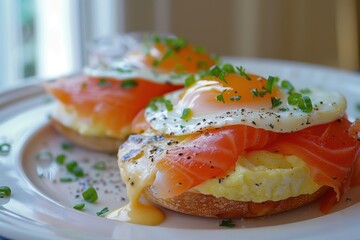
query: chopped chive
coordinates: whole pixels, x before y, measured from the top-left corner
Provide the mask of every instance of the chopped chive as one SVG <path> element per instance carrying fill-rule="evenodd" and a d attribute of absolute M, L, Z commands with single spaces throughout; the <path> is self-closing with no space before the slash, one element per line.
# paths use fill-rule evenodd
<path fill-rule="evenodd" d="M 310 94 L 311 92 L 312 91 L 308 88 L 302 88 L 304 89 L 300 89 L 300 93 L 305 94 Z"/>
<path fill-rule="evenodd" d="M 160 65 L 160 61 L 155 59 L 152 64 L 153 67 L 156 67 Z"/>
<path fill-rule="evenodd" d="M 272 107 L 270 108 L 274 108 L 279 106 L 283 103 L 282 102 L 280 98 L 271 97 L 271 99 Z"/>
<path fill-rule="evenodd" d="M 155 97 L 157 98 L 153 98 L 148 105 L 148 107 L 150 107 L 153 111 L 157 111 L 158 109 L 158 105 L 157 107 L 156 103 L 160 102 L 158 103 L 163 103 L 168 111 L 172 111 L 173 109 L 173 105 L 170 100 L 166 99 L 163 97 Z"/>
<path fill-rule="evenodd" d="M 181 38 L 166 38 L 165 40 L 165 44 L 170 48 L 176 51 L 178 51 L 185 47 L 187 43 L 187 41 L 185 39 Z"/>
<path fill-rule="evenodd" d="M 231 96 L 230 99 L 230 101 L 239 101 L 241 98 L 241 96 L 233 95 L 235 96 Z"/>
<path fill-rule="evenodd" d="M 72 173 L 77 177 L 83 177 L 84 175 L 83 169 L 79 166 L 75 166 L 72 170 L 71 173 Z"/>
<path fill-rule="evenodd" d="M 280 78 L 277 77 L 269 76 L 267 80 L 267 82 L 265 90 L 269 93 L 271 94 L 277 81 L 279 80 L 276 80 Z"/>
<path fill-rule="evenodd" d="M 133 79 L 127 79 L 129 80 L 125 80 L 121 82 L 120 87 L 124 89 L 130 89 L 137 86 L 138 84 L 138 82 Z"/>
<path fill-rule="evenodd" d="M 66 164 L 67 171 L 68 170 L 70 172 L 72 172 L 74 168 L 78 166 L 78 163 L 76 161 L 72 161 Z"/>
<path fill-rule="evenodd" d="M 244 68 L 241 66 L 237 66 L 236 69 L 242 77 L 246 78 L 247 80 L 251 81 L 251 78 L 247 75 L 245 71 L 246 71 L 245 68 Z"/>
<path fill-rule="evenodd" d="M 78 167 L 78 163 L 76 161 L 72 161 L 66 164 L 66 166 L 67 170 L 71 173 L 77 177 L 83 177 L 84 175 L 83 169 L 79 166 Z"/>
<path fill-rule="evenodd" d="M 85 190 L 82 194 L 83 197 L 85 201 L 92 203 L 96 201 L 98 198 L 97 192 L 96 191 L 93 186 L 91 186 Z"/>
<path fill-rule="evenodd" d="M 219 66 L 215 65 L 216 66 L 212 66 L 209 71 L 210 71 L 210 73 L 214 76 L 218 78 L 223 82 L 227 84 L 229 83 L 225 80 L 225 77 L 226 73 L 225 72 L 221 70 Z"/>
<path fill-rule="evenodd" d="M 58 154 L 60 155 L 56 156 L 55 160 L 57 164 L 62 165 L 64 164 L 66 159 L 66 155 L 64 154 Z"/>
<path fill-rule="evenodd" d="M 195 76 L 193 74 L 189 76 L 185 79 L 185 87 L 189 87 L 196 82 Z"/>
<path fill-rule="evenodd" d="M 73 180 L 73 179 L 68 177 L 64 177 L 59 179 L 61 181 L 59 182 L 66 183 L 74 181 Z"/>
<path fill-rule="evenodd" d="M 221 92 L 218 96 L 217 94 L 216 100 L 217 98 L 217 101 L 219 101 L 225 104 L 224 95 L 223 97 L 224 93 L 228 90 L 226 89 L 222 91 L 222 94 Z"/>
<path fill-rule="evenodd" d="M 0 186 L 0 196 L 5 196 L 7 197 L 11 195 L 11 189 L 7 186 Z"/>
<path fill-rule="evenodd" d="M 162 99 L 164 100 L 162 101 L 165 105 L 165 106 L 168 111 L 172 111 L 173 110 L 173 106 L 170 100 L 166 99 Z"/>
<path fill-rule="evenodd" d="M 185 108 L 182 113 L 181 118 L 181 119 L 185 120 L 189 120 L 191 118 L 192 114 L 192 112 L 190 108 Z"/>
<path fill-rule="evenodd" d="M 94 169 L 99 170 L 106 170 L 106 166 L 105 162 L 98 162 L 94 164 L 93 167 Z"/>
<path fill-rule="evenodd" d="M 228 219 L 226 220 L 222 220 L 219 225 L 220 226 L 227 227 L 231 228 L 236 226 L 232 219 Z"/>
<path fill-rule="evenodd" d="M 85 203 L 79 203 L 73 206 L 73 208 L 77 210 L 81 210 L 85 207 Z"/>
<path fill-rule="evenodd" d="M 264 96 L 266 93 L 266 91 L 260 91 L 256 88 L 255 88 L 251 90 L 252 94 L 252 96 L 257 97 L 264 97 Z"/>
<path fill-rule="evenodd" d="M 96 213 L 98 215 L 96 216 L 100 216 L 108 212 L 109 211 L 108 207 L 103 208 L 101 211 L 100 211 Z"/>
<path fill-rule="evenodd" d="M 171 56 L 174 52 L 172 49 L 168 49 L 164 55 L 163 56 L 161 60 L 162 61 L 163 61 Z"/>
<path fill-rule="evenodd" d="M 0 153 L 3 154 L 7 154 L 9 153 L 11 149 L 11 145 L 8 143 L 3 143 L 1 144 L 0 145 Z"/>
<path fill-rule="evenodd" d="M 299 109 L 304 112 L 306 113 L 310 113 L 312 110 L 313 109 L 311 99 L 307 96 L 303 96 L 305 97 L 300 98 L 298 104 Z"/>
<path fill-rule="evenodd" d="M 288 103 L 291 105 L 296 105 L 298 104 L 299 100 L 302 96 L 300 93 L 296 93 L 295 92 L 291 93 L 288 97 Z"/>
<path fill-rule="evenodd" d="M 235 73 L 235 69 L 232 64 L 224 64 L 222 67 L 222 71 L 226 72 L 227 74 L 230 73 Z"/>
<path fill-rule="evenodd" d="M 65 150 L 71 150 L 75 148 L 76 147 L 72 144 L 67 142 L 63 142 L 61 145 L 62 149 Z"/>
<path fill-rule="evenodd" d="M 157 44 L 161 42 L 161 37 L 160 36 L 155 34 L 155 36 L 154 34 L 152 38 L 154 43 Z"/>
<path fill-rule="evenodd" d="M 281 88 L 286 89 L 289 94 L 293 93 L 293 92 L 295 89 L 293 85 L 288 81 L 287 80 L 283 80 L 281 83 Z"/>
<path fill-rule="evenodd" d="M 199 54 L 204 54 L 205 52 L 205 48 L 201 46 L 196 46 L 195 48 L 195 52 Z"/>

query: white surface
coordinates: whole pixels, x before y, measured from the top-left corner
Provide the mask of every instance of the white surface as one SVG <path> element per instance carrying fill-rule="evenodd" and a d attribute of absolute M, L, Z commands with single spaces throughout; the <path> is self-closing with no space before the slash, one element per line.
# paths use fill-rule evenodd
<path fill-rule="evenodd" d="M 78 147 L 68 152 L 61 149 L 61 143 L 65 141 L 62 137 L 56 134 L 48 124 L 47 116 L 52 106 L 39 86 L 29 86 L 0 94 L 0 143 L 7 141 L 12 142 L 12 151 L 8 156 L 0 155 L 0 185 L 10 186 L 12 190 L 12 197 L 0 199 L 0 235 L 13 239 L 176 239 L 248 239 L 252 238 L 265 239 L 312 238 L 321 239 L 358 239 L 360 234 L 360 188 L 353 188 L 334 209 L 331 214 L 325 215 L 319 213 L 317 203 L 289 212 L 265 218 L 245 220 L 241 219 L 235 220 L 236 227 L 232 229 L 218 227 L 219 220 L 193 217 L 166 211 L 167 220 L 159 226 L 151 227 L 118 222 L 99 217 L 94 214 L 105 206 L 112 210 L 124 203 L 125 192 L 116 167 L 116 157 L 87 151 Z M 359 117 L 360 113 L 356 112 L 355 105 L 360 102 L 360 76 L 356 74 L 318 66 L 278 61 L 232 58 L 231 61 L 242 65 L 250 72 L 255 72 L 265 76 L 272 74 L 290 80 L 297 86 L 315 86 L 339 91 L 348 98 L 348 112 L 351 118 Z M 49 151 L 55 155 L 65 152 L 70 160 L 77 160 L 89 176 L 72 183 L 59 183 L 58 178 L 68 176 L 63 166 L 59 166 L 53 161 L 46 159 L 36 160 L 39 151 Z M 94 204 L 86 204 L 86 209 L 82 212 L 72 209 L 73 205 L 81 201 L 81 197 L 76 199 L 76 190 L 81 191 L 92 179 L 98 179 L 94 186 L 98 186 L 99 200 Z M 106 161 L 107 171 L 92 170 L 92 165 L 100 161 Z M 105 179 L 107 184 L 103 185 L 101 179 Z"/>

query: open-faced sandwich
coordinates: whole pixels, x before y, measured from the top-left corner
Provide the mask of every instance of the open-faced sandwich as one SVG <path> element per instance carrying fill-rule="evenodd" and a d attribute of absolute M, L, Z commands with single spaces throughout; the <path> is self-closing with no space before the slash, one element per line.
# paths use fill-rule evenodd
<path fill-rule="evenodd" d="M 321 197 L 321 210 L 326 213 L 342 196 L 347 189 L 359 180 L 360 122 L 351 123 L 345 115 L 346 99 L 338 93 L 321 90 L 295 89 L 289 81 L 270 76 L 266 79 L 257 75 L 246 73 L 244 68 L 226 64 L 222 66 L 213 66 L 202 79 L 184 89 L 167 94 L 162 98 L 172 104 L 170 109 L 162 102 L 154 102 L 147 107 L 142 118 L 137 118 L 133 125 L 134 131 L 143 132 L 132 136 L 119 148 L 118 161 L 122 179 L 126 184 L 130 201 L 128 205 L 109 214 L 108 218 L 144 224 L 159 224 L 164 217 L 158 209 L 140 201 L 141 196 L 163 207 L 191 215 L 220 218 L 254 217 L 268 215 L 290 210 L 310 203 Z"/>
<path fill-rule="evenodd" d="M 185 80 L 194 78 L 193 74 L 197 74 L 201 70 L 206 70 L 216 62 L 202 47 L 194 47 L 181 38 L 152 36 L 137 48 L 130 50 L 116 66 L 106 70 L 106 66 L 101 69 L 90 70 L 84 75 L 77 76 L 67 79 L 60 79 L 45 85 L 47 91 L 57 99 L 57 105 L 51 116 L 51 122 L 57 130 L 70 140 L 79 145 L 91 149 L 106 152 L 116 152 L 120 144 L 131 132 L 131 123 L 133 119 L 153 98 L 183 87 Z M 158 98 L 159 102 L 168 103 L 162 98 Z"/>

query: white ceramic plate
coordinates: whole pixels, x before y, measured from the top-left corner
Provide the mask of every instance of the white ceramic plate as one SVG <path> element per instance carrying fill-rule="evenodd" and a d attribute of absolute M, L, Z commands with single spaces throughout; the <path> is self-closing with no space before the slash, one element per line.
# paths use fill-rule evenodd
<path fill-rule="evenodd" d="M 39 85 L 31 85 L 9 91 L 0 93 L 0 143 L 10 142 L 12 147 L 11 152 L 7 155 L 0 155 L 0 186 L 4 185 L 11 186 L 12 194 L 10 198 L 0 198 L 0 236 L 15 239 L 173 239 L 248 239 L 252 238 L 265 239 L 312 238 L 321 239 L 358 239 L 360 235 L 360 188 L 353 188 L 334 209 L 331 214 L 323 215 L 319 212 L 317 203 L 293 211 L 264 218 L 235 220 L 236 227 L 231 229 L 219 227 L 219 220 L 193 217 L 166 211 L 167 219 L 163 224 L 153 227 L 111 221 L 95 214 L 103 208 L 108 207 L 111 211 L 127 202 L 125 189 L 118 172 L 115 156 L 87 151 L 78 147 L 68 150 L 62 148 L 62 144 L 66 141 L 49 126 L 47 117 L 53 104 Z M 353 119 L 360 116 L 355 107 L 360 101 L 360 76 L 353 73 L 318 66 L 289 62 L 253 59 L 227 58 L 226 60 L 245 67 L 250 72 L 255 72 L 265 76 L 276 75 L 283 79 L 288 79 L 300 87 L 316 87 L 336 90 L 344 94 L 348 100 L 348 115 Z M 62 183 L 58 179 L 70 176 L 63 165 L 57 164 L 53 159 L 58 155 L 63 153 L 67 155 L 66 161 L 76 160 L 85 171 L 87 176 L 71 183 Z M 82 201 L 81 193 L 90 183 L 98 188 L 99 200 L 94 204 L 87 204 L 83 211 L 74 210 L 72 206 Z M 100 162 L 105 162 L 106 170 L 94 170 L 93 165 Z"/>

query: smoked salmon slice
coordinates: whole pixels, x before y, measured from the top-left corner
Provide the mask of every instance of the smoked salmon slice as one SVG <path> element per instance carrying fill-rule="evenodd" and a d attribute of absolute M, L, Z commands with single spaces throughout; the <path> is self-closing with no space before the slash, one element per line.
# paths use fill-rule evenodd
<path fill-rule="evenodd" d="M 296 155 L 306 162 L 310 168 L 314 181 L 320 185 L 324 185 L 332 187 L 336 193 L 338 200 L 344 191 L 344 188 L 351 180 L 352 169 L 355 163 L 359 149 L 359 142 L 348 134 L 351 124 L 345 117 L 336 121 L 327 124 L 311 127 L 295 133 L 286 134 L 282 134 L 280 138 L 267 149 L 285 155 Z"/>
<path fill-rule="evenodd" d="M 160 156 L 157 163 L 157 167 L 159 171 L 153 186 L 156 193 L 162 198 L 167 198 L 178 195 L 195 186 L 209 179 L 225 176 L 234 166 L 239 156 L 247 150 L 256 150 L 261 149 L 276 138 L 278 134 L 272 132 L 243 125 L 235 125 L 237 126 L 226 127 L 200 134 L 192 135 L 183 141 L 177 146 L 166 151 Z"/>
<path fill-rule="evenodd" d="M 163 95 L 168 92 L 182 88 L 182 86 L 158 83 L 138 78 L 121 81 L 113 78 L 95 77 L 82 75 L 67 79 L 62 79 L 45 85 L 46 90 L 68 108 L 76 112 L 79 117 L 93 122 L 95 126 L 100 126 L 108 130 L 108 135 L 115 137 L 120 136 L 123 127 L 131 125 L 131 122 L 140 110 L 145 107 L 152 98 Z"/>
<path fill-rule="evenodd" d="M 179 144 L 163 152 L 157 160 L 158 173 L 153 186 L 159 197 L 166 198 L 178 195 L 207 180 L 224 176 L 233 169 L 238 158 L 243 153 L 256 150 L 266 150 L 287 155 L 296 155 L 305 161 L 310 168 L 314 181 L 320 185 L 325 185 L 334 189 L 335 202 L 339 200 L 345 189 L 350 183 L 353 172 L 353 168 L 359 155 L 359 142 L 348 134 L 351 123 L 344 117 L 336 121 L 326 124 L 316 126 L 292 133 L 277 133 L 242 125 L 230 126 L 200 134 L 190 136 Z"/>

